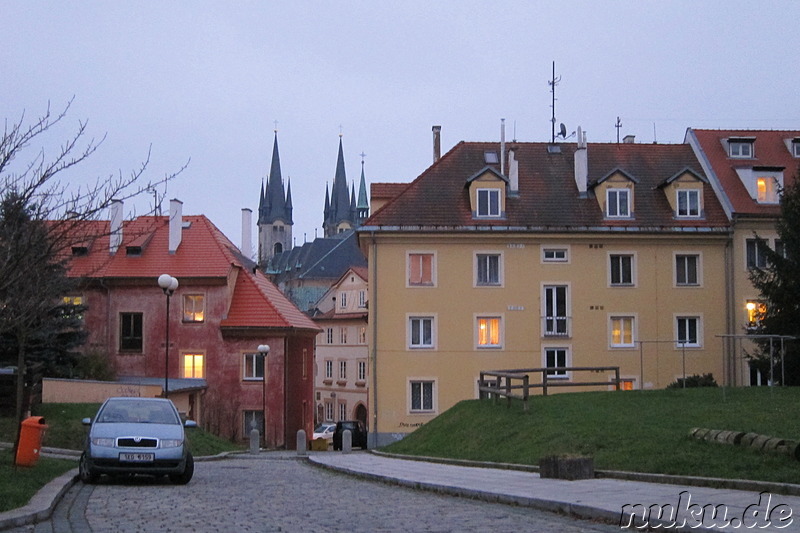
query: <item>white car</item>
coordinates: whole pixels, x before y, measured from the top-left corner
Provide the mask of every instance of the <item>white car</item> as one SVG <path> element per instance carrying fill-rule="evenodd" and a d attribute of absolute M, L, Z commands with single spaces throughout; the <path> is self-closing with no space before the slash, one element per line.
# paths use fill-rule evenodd
<path fill-rule="evenodd" d="M 330 442 L 332 441 L 333 435 L 336 425 L 335 423 L 323 423 L 318 426 L 314 429 L 313 436 L 314 441 L 318 438 L 323 438 Z"/>

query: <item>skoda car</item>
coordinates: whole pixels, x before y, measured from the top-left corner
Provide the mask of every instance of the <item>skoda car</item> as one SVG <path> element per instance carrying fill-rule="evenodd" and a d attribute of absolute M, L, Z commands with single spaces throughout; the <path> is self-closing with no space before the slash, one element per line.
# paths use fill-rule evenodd
<path fill-rule="evenodd" d="M 107 399 L 102 405 L 93 419 L 85 418 L 82 422 L 90 427 L 86 445 L 79 462 L 79 477 L 85 483 L 95 483 L 102 473 L 113 476 L 138 474 L 158 476 L 167 475 L 174 484 L 186 484 L 192 479 L 194 469 L 193 458 L 188 449 L 184 427 L 198 427 L 191 419 L 183 423 L 173 403 L 169 399 L 116 397 Z"/>

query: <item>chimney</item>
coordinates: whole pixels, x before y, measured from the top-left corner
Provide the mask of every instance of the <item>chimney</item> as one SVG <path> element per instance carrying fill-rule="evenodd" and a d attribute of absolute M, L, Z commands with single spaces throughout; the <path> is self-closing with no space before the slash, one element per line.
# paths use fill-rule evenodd
<path fill-rule="evenodd" d="M 516 158 L 516 146 L 512 145 L 509 150 L 509 194 L 514 196 L 519 194 L 518 162 Z"/>
<path fill-rule="evenodd" d="M 122 242 L 123 201 L 118 200 L 112 200 L 110 206 L 110 227 L 109 250 L 110 255 L 114 255 Z"/>
<path fill-rule="evenodd" d="M 252 222 L 252 210 L 248 208 L 242 208 L 242 233 L 240 250 L 244 256 L 250 259 L 252 255 L 252 244 L 251 240 Z"/>
<path fill-rule="evenodd" d="M 501 134 L 500 149 L 500 153 L 501 175 L 505 176 L 505 119 L 501 117 Z"/>
<path fill-rule="evenodd" d="M 635 135 L 627 135 L 623 137 L 623 143 L 626 144 L 633 144 L 635 141 Z"/>
<path fill-rule="evenodd" d="M 182 240 L 182 202 L 177 199 L 172 199 L 170 202 L 169 225 L 169 254 L 175 254 Z"/>
<path fill-rule="evenodd" d="M 587 192 L 588 172 L 588 160 L 586 134 L 579 126 L 577 129 L 577 141 L 576 150 L 574 156 L 574 173 L 579 195 L 585 197 Z"/>
<path fill-rule="evenodd" d="M 440 159 L 441 155 L 441 125 L 435 125 L 432 127 L 433 137 L 433 163 L 436 163 Z"/>

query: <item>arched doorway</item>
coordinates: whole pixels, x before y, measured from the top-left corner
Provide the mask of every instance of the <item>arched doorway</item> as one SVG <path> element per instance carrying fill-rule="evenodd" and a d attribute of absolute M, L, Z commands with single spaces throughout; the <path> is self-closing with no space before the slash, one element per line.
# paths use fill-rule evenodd
<path fill-rule="evenodd" d="M 360 421 L 367 425 L 367 410 L 363 403 L 359 403 L 355 410 L 355 418 Z"/>

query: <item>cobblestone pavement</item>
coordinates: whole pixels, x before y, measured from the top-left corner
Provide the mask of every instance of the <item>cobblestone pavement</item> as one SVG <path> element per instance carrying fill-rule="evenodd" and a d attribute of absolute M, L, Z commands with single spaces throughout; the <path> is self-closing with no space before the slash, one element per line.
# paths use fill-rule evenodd
<path fill-rule="evenodd" d="M 259 456 L 243 455 L 220 461 L 196 463 L 195 478 L 186 486 L 171 485 L 168 481 L 143 478 L 113 483 L 105 480 L 95 487 L 76 484 L 57 508 L 52 521 L 9 531 L 44 533 L 91 531 L 95 533 L 112 532 L 188 531 L 295 532 L 396 532 L 530 531 L 551 532 L 620 531 L 618 526 L 588 522 L 537 510 L 447 496 L 365 480 L 319 468 L 299 459 L 285 456 L 263 454 Z"/>

